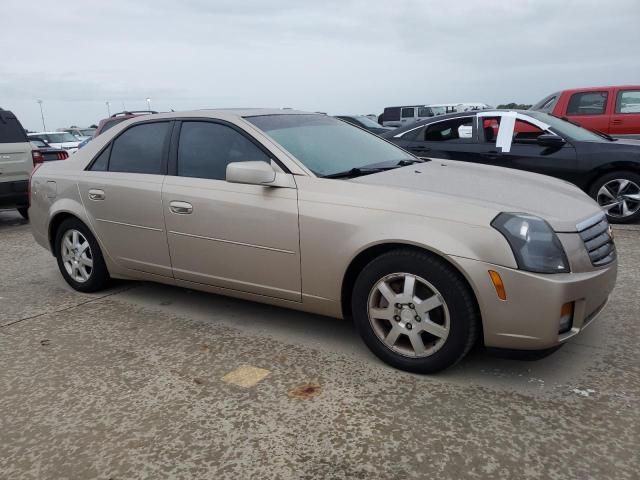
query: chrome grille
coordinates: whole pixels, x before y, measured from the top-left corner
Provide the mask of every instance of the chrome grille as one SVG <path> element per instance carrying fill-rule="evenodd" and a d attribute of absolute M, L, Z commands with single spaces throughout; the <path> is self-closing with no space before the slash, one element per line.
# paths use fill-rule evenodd
<path fill-rule="evenodd" d="M 608 221 L 604 215 L 596 218 L 593 222 L 589 222 L 585 225 L 584 223 L 578 226 L 580 236 L 583 241 L 590 258 L 592 265 L 597 266 L 605 265 L 612 262 L 616 257 L 616 252 L 614 243 L 610 231 Z"/>

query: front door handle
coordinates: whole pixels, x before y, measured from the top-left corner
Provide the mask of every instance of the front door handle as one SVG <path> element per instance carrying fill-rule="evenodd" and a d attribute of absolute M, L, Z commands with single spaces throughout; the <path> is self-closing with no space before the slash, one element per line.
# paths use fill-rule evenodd
<path fill-rule="evenodd" d="M 170 210 L 175 214 L 191 214 L 193 211 L 193 207 L 190 203 L 181 201 L 170 201 Z"/>
<path fill-rule="evenodd" d="M 618 125 L 623 123 L 623 120 L 621 119 L 614 119 L 612 122 L 612 124 Z"/>
<path fill-rule="evenodd" d="M 105 193 L 103 190 L 99 189 L 89 189 L 88 193 L 89 199 L 96 201 L 104 200 L 105 198 Z"/>

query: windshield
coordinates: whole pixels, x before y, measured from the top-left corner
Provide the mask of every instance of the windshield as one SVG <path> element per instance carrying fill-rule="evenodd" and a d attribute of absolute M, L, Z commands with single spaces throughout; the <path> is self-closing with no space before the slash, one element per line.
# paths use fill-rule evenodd
<path fill-rule="evenodd" d="M 434 115 L 442 115 L 446 113 L 446 108 L 437 106 L 437 107 L 432 106 L 428 108 L 430 108 Z"/>
<path fill-rule="evenodd" d="M 317 175 L 323 176 L 364 167 L 380 167 L 397 165 L 401 161 L 413 161 L 417 159 L 408 153 L 376 136 L 337 119 L 323 115 L 285 115 L 252 116 L 245 119 L 267 134 Z"/>
<path fill-rule="evenodd" d="M 81 135 L 86 136 L 93 136 L 95 129 L 81 129 L 80 131 Z"/>
<path fill-rule="evenodd" d="M 602 142 L 608 142 L 603 137 L 586 129 L 551 115 L 536 111 L 527 111 L 526 114 L 534 118 L 550 125 L 551 129 L 553 130 L 561 136 L 577 141 Z"/>
<path fill-rule="evenodd" d="M 33 145 L 38 148 L 46 148 L 47 146 L 46 142 L 40 139 L 31 139 L 30 142 Z"/>
<path fill-rule="evenodd" d="M 62 132 L 58 133 L 42 134 L 37 134 L 37 137 L 41 138 L 45 140 L 49 143 L 60 143 L 73 142 L 77 143 L 78 141 L 76 137 L 71 134 L 67 132 Z"/>

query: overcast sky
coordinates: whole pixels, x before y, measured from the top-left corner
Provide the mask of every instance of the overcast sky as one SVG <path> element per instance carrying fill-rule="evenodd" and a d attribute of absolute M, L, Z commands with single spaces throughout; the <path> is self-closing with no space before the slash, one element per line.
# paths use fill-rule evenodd
<path fill-rule="evenodd" d="M 150 97 L 153 110 L 245 106 L 289 107 L 337 114 L 380 113 L 385 106 L 418 103 L 483 102 L 494 104 L 515 101 L 529 104 L 558 89 L 579 86 L 640 83 L 640 0 L 593 1 L 431 0 L 110 0 L 77 2 L 41 0 L 2 0 L 0 36 L 0 107 L 13 110 L 27 129 L 42 130 L 37 98 L 43 100 L 47 129 L 96 123 L 107 114 L 106 100 L 111 102 L 111 111 L 146 108 L 145 98 Z"/>

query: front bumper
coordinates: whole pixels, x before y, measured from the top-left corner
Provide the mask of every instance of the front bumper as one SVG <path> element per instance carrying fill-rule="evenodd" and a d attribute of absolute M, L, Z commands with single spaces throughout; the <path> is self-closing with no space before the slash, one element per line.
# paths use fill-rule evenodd
<path fill-rule="evenodd" d="M 490 347 L 529 350 L 545 349 L 555 346 L 576 335 L 586 327 L 603 309 L 615 284 L 617 273 L 617 260 L 603 268 L 578 273 L 556 274 L 539 274 L 522 271 L 464 258 L 452 257 L 452 259 L 466 275 L 475 290 L 482 316 L 485 345 Z M 574 301 L 573 321 L 571 330 L 559 334 L 562 305 Z M 506 300 L 500 300 L 488 273 L 489 269 L 498 272 L 502 278 L 506 291 Z"/>

